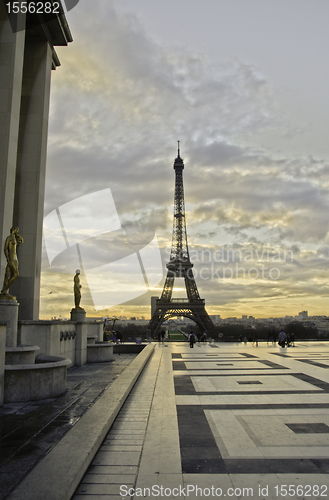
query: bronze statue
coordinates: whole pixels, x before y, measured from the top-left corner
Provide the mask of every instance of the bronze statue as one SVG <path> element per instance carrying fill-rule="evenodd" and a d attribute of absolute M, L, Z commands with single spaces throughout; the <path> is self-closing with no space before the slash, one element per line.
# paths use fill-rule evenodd
<path fill-rule="evenodd" d="M 80 283 L 80 271 L 78 268 L 74 277 L 74 292 L 75 308 L 78 309 L 83 309 L 80 307 L 81 295 L 81 290 L 82 286 Z"/>
<path fill-rule="evenodd" d="M 8 292 L 11 285 L 19 276 L 18 266 L 17 249 L 18 246 L 23 243 L 23 239 L 19 232 L 19 227 L 12 227 L 10 231 L 11 234 L 7 237 L 5 242 L 4 251 L 7 260 L 7 264 L 5 272 L 3 287 L 1 292 L 0 299 L 6 300 L 15 300 L 15 297 L 11 296 Z"/>

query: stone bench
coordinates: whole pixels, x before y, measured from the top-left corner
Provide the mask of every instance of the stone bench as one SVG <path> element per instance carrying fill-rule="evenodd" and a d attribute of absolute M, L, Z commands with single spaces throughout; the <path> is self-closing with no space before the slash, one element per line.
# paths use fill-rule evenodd
<path fill-rule="evenodd" d="M 113 360 L 113 344 L 106 342 L 97 342 L 94 344 L 87 344 L 87 363 L 107 362 Z"/>
<path fill-rule="evenodd" d="M 35 346 L 27 345 L 21 345 L 23 346 L 11 347 L 7 347 L 5 350 L 5 365 L 24 365 L 35 364 L 36 352 L 40 350 L 39 346 L 33 345 Z"/>
<path fill-rule="evenodd" d="M 67 389 L 67 367 L 71 364 L 71 360 L 66 358 L 42 355 L 37 357 L 35 364 L 5 365 L 4 390 L 4 403 L 9 403 L 40 400 L 52 398 L 60 395 Z"/>

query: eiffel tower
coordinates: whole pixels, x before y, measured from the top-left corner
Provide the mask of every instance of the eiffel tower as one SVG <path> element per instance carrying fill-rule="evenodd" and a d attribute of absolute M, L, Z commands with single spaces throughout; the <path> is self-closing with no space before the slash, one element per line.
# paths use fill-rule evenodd
<path fill-rule="evenodd" d="M 172 245 L 169 263 L 166 266 L 168 270 L 161 298 L 156 300 L 156 309 L 149 323 L 148 328 L 153 336 L 155 335 L 162 323 L 171 317 L 182 316 L 192 319 L 198 326 L 201 332 L 205 332 L 209 335 L 215 335 L 216 329 L 205 308 L 205 300 L 200 298 L 192 270 L 193 266 L 190 260 L 187 239 L 183 181 L 183 174 L 184 164 L 183 160 L 180 156 L 180 149 L 178 140 L 178 155 L 174 163 L 173 167 L 175 171 L 175 189 Z M 176 278 L 184 278 L 187 297 L 186 299 L 176 298 L 172 298 L 174 282 Z"/>

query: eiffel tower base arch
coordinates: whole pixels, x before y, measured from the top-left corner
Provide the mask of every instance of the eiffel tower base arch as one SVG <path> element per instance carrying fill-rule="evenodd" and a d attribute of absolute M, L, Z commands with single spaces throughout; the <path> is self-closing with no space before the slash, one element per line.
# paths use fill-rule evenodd
<path fill-rule="evenodd" d="M 202 332 L 206 332 L 206 335 L 213 336 L 217 333 L 216 329 L 205 308 L 205 302 L 202 298 L 196 301 L 182 300 L 177 300 L 173 299 L 169 302 L 162 301 L 159 298 L 156 303 L 156 308 L 150 321 L 147 329 L 151 332 L 151 336 L 155 336 L 163 322 L 172 317 L 181 316 L 188 318 L 194 321 Z"/>

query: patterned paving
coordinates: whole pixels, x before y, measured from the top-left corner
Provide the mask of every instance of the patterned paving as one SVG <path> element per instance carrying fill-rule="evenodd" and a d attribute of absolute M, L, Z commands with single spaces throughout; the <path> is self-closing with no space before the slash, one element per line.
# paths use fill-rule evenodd
<path fill-rule="evenodd" d="M 246 357 L 245 353 L 227 352 L 211 358 L 205 353 L 184 353 L 178 362 L 177 354 L 173 358 L 173 364 L 182 464 L 182 471 L 188 473 L 256 473 L 262 470 L 266 472 L 293 472 L 304 473 L 324 471 L 329 472 L 329 396 L 329 384 L 323 381 L 302 373 L 291 372 L 288 367 L 256 357 Z"/>
<path fill-rule="evenodd" d="M 251 487 L 255 498 L 279 498 L 284 496 L 284 485 L 301 485 L 294 498 L 328 498 L 329 492 L 329 346 L 325 344 L 304 344 L 288 349 L 265 345 L 254 347 L 241 344 L 197 345 L 191 350 L 186 343 L 159 346 L 128 399 L 94 460 L 93 464 L 77 490 L 74 500 L 85 498 L 122 498 L 144 496 L 164 496 L 168 498 L 198 498 L 203 495 L 184 489 L 189 485 L 216 485 L 222 489 L 222 497 L 243 498 L 243 488 Z M 153 485 L 166 486 L 168 494 L 152 495 Z M 212 496 L 220 496 L 212 490 Z M 311 489 L 308 496 L 307 484 Z"/>

